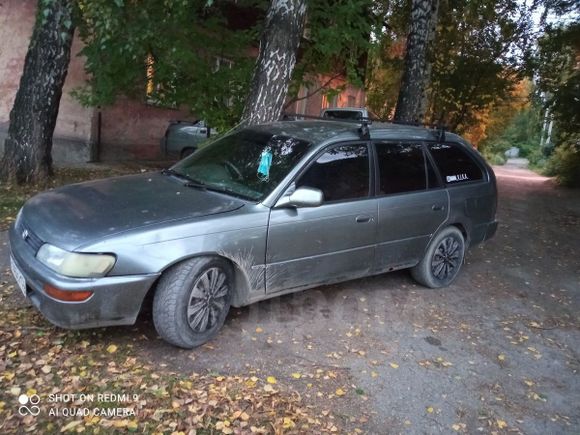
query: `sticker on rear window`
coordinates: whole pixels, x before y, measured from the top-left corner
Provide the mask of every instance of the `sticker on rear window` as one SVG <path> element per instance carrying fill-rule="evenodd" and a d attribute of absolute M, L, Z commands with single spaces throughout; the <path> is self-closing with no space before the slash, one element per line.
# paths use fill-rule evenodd
<path fill-rule="evenodd" d="M 446 182 L 448 183 L 460 181 L 464 181 L 469 179 L 469 177 L 464 173 L 465 174 L 452 175 L 446 176 Z"/>

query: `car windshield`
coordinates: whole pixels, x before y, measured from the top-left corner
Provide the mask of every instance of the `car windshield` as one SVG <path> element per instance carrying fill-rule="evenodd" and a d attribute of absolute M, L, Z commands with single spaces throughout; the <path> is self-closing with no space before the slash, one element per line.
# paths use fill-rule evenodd
<path fill-rule="evenodd" d="M 254 201 L 261 201 L 274 189 L 303 156 L 311 143 L 283 135 L 274 135 L 270 133 L 246 129 L 222 138 L 193 154 L 189 157 L 179 162 L 172 168 L 172 172 L 190 180 L 192 185 L 222 192 Z"/>

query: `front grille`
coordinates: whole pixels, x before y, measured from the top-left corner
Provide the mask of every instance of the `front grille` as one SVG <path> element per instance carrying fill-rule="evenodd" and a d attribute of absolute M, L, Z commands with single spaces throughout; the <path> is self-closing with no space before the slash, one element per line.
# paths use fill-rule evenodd
<path fill-rule="evenodd" d="M 16 229 L 19 236 L 23 238 L 26 243 L 33 249 L 35 255 L 44 243 L 21 219 Z"/>

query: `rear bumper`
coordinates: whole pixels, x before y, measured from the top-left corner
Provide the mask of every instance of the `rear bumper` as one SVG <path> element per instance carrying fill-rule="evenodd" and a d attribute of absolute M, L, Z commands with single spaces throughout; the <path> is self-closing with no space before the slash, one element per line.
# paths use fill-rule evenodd
<path fill-rule="evenodd" d="M 134 323 L 139 312 L 144 298 L 149 289 L 153 286 L 159 275 L 155 274 L 124 276 L 114 276 L 92 279 L 80 279 L 61 276 L 45 266 L 36 259 L 33 249 L 19 236 L 12 225 L 9 233 L 12 258 L 26 280 L 26 296 L 39 311 L 52 323 L 60 327 L 70 329 L 79 329 L 117 325 L 128 325 Z M 65 291 L 92 291 L 93 295 L 83 302 L 66 302 L 55 299 L 45 293 L 44 288 L 45 283 Z"/>
<path fill-rule="evenodd" d="M 469 240 L 469 247 L 474 246 L 479 244 L 490 239 L 496 234 L 498 226 L 498 221 L 494 220 L 494 221 L 481 224 L 474 226 L 471 230 Z"/>
<path fill-rule="evenodd" d="M 487 225 L 486 233 L 485 234 L 484 241 L 488 240 L 493 237 L 496 233 L 498 228 L 498 221 L 493 221 Z"/>

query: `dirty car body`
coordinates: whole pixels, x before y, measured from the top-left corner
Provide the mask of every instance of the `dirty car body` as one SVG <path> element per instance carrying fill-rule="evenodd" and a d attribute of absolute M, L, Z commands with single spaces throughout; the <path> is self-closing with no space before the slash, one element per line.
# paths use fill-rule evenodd
<path fill-rule="evenodd" d="M 430 288 L 448 285 L 456 276 L 466 249 L 493 236 L 497 227 L 495 216 L 497 193 L 494 172 L 462 138 L 448 132 L 444 139 L 431 129 L 387 124 L 370 126 L 370 135 L 361 135 L 357 124 L 331 121 L 299 121 L 253 126 L 219 140 L 161 173 L 148 173 L 70 185 L 34 196 L 24 205 L 10 231 L 12 270 L 24 293 L 49 321 L 64 328 L 83 328 L 134 323 L 147 293 L 154 292 L 154 323 L 163 338 L 179 347 L 194 347 L 210 339 L 222 325 L 230 306 L 243 306 L 275 296 L 320 285 L 412 267 L 413 277 Z"/>

